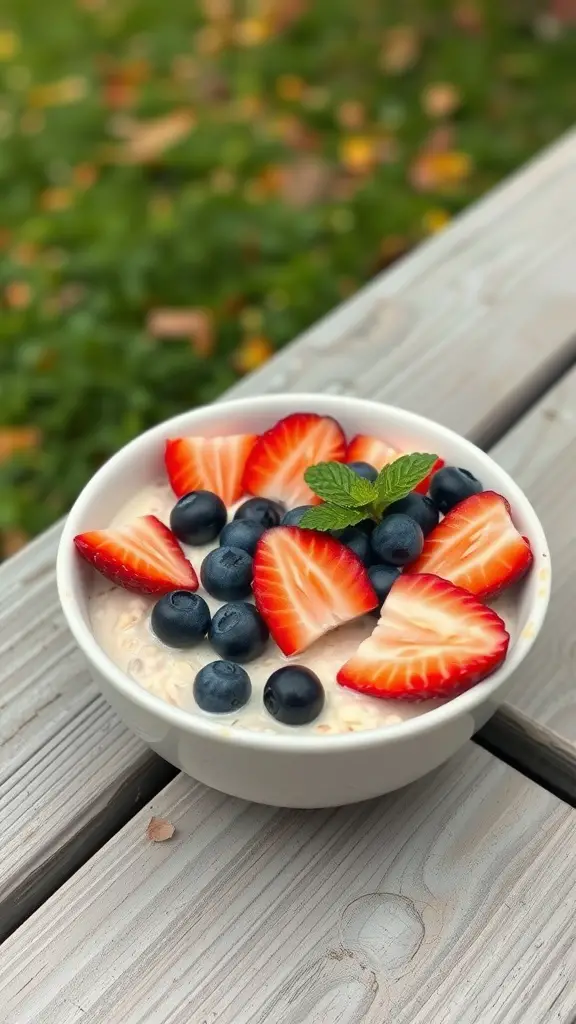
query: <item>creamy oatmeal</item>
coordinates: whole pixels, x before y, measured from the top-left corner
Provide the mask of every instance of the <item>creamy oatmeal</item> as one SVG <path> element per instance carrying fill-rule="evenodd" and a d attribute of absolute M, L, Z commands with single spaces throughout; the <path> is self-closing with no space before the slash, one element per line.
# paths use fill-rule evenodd
<path fill-rule="evenodd" d="M 252 681 L 252 696 L 248 704 L 235 714 L 218 716 L 223 721 L 238 728 L 276 733 L 287 732 L 326 734 L 365 730 L 394 724 L 423 714 L 443 701 L 434 700 L 417 704 L 369 697 L 336 684 L 336 672 L 358 646 L 374 629 L 375 617 L 366 616 L 328 633 L 300 655 L 287 659 L 271 639 L 264 655 L 244 666 Z M 118 666 L 147 690 L 174 705 L 205 718 L 215 719 L 199 709 L 194 701 L 192 689 L 195 676 L 199 669 L 219 657 L 206 639 L 193 649 L 181 650 L 165 647 L 150 630 L 150 614 L 156 599 L 120 589 L 95 572 L 89 606 L 94 637 L 103 649 Z M 325 689 L 326 698 L 323 712 L 309 725 L 294 727 L 281 724 L 266 712 L 262 699 L 264 686 L 272 671 L 291 663 L 305 665 L 317 674 Z M 117 527 L 139 516 L 152 513 L 168 525 L 170 513 L 176 501 L 169 484 L 159 482 L 137 494 L 126 504 L 109 525 Z M 493 604 L 505 621 L 513 639 L 515 633 L 513 618 L 514 601 L 512 591 Z M 215 541 L 203 547 L 182 546 L 199 577 L 202 562 L 207 553 L 219 543 Z M 198 592 L 206 601 L 212 613 L 223 603 L 214 599 L 200 586 Z M 229 520 L 235 511 L 235 506 L 230 511 Z"/>

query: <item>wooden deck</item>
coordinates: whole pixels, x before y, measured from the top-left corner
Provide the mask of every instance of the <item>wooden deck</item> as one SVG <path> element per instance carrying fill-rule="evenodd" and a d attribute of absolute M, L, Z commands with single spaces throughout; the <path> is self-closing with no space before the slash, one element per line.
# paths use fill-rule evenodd
<path fill-rule="evenodd" d="M 233 390 L 237 396 L 269 391 L 318 390 L 389 400 L 438 419 L 487 447 L 528 492 L 547 530 L 553 557 L 554 593 L 546 630 L 514 681 L 509 710 L 482 730 L 483 751 L 472 743 L 444 768 L 399 794 L 340 811 L 294 813 L 246 805 L 213 792 L 177 774 L 128 734 L 94 689 L 58 611 L 54 580 L 57 526 L 0 569 L 0 814 L 3 825 L 0 889 L 0 1018 L 10 1024 L 334 1024 L 571 1024 L 576 1018 L 576 915 L 575 878 L 576 718 L 573 623 L 576 604 L 576 368 L 576 135 L 569 135 L 486 199 Z M 178 827 L 173 841 L 151 845 L 144 833 L 151 813 L 168 817 Z"/>

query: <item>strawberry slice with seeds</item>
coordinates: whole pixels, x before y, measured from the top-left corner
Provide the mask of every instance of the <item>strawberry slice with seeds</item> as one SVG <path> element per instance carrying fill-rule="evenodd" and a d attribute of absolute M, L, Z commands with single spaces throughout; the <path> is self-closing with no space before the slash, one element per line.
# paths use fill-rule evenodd
<path fill-rule="evenodd" d="M 208 490 L 218 495 L 226 505 L 233 505 L 243 494 L 242 478 L 247 460 L 258 435 L 233 435 L 220 437 L 208 437 L 192 436 L 167 440 L 165 451 L 165 465 L 172 488 L 178 497 L 199 489 Z"/>
<path fill-rule="evenodd" d="M 533 558 L 529 541 L 518 532 L 512 520 L 510 506 L 503 496 L 491 491 L 484 491 L 467 498 L 454 507 L 426 538 L 422 554 L 408 569 L 408 573 L 432 573 L 452 582 L 479 597 L 493 597 L 524 575 L 531 566 Z"/>
<path fill-rule="evenodd" d="M 407 450 L 395 449 L 383 440 L 366 435 L 356 435 L 349 443 L 346 456 L 346 462 L 365 462 L 373 466 L 379 471 L 384 467 L 405 454 L 412 454 Z M 413 489 L 421 494 L 427 494 L 429 487 L 431 476 L 444 465 L 444 460 L 438 458 L 426 478 Z"/>
<path fill-rule="evenodd" d="M 299 653 L 328 631 L 375 608 L 379 604 L 365 568 L 358 557 L 347 547 L 327 534 L 286 525 L 266 532 L 258 543 L 253 564 L 254 573 L 253 584 L 256 606 L 269 627 L 272 637 L 285 655 Z"/>
<path fill-rule="evenodd" d="M 381 616 L 374 631 L 338 672 L 337 680 L 341 685 L 375 697 L 400 699 L 412 701 L 455 696 L 479 682 L 501 665 L 507 653 L 509 638 L 503 619 L 467 591 L 433 575 L 421 574 L 400 577 L 394 584 L 383 606 Z"/>
<path fill-rule="evenodd" d="M 282 501 L 289 507 L 320 503 L 319 499 L 304 481 L 304 473 L 307 468 L 319 462 L 334 461 L 345 462 L 346 442 L 341 427 L 334 419 L 311 413 L 295 413 L 284 418 L 258 438 L 247 460 L 243 480 L 245 490 L 254 495 Z"/>
<path fill-rule="evenodd" d="M 198 588 L 198 579 L 192 566 L 186 558 L 173 533 L 155 515 L 147 515 L 136 519 L 126 526 L 91 531 L 75 536 L 74 542 L 80 554 L 103 575 L 117 585 L 126 589 L 148 594 L 163 594 L 176 589 L 184 589 L 194 591 Z"/>

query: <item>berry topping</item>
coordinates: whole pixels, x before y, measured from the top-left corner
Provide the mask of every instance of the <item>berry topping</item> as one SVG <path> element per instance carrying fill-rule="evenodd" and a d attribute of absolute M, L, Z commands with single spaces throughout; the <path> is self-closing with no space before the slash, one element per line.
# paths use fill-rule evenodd
<path fill-rule="evenodd" d="M 310 505 L 302 505 L 286 512 L 281 521 L 280 525 L 287 526 L 299 526 L 303 516 L 306 512 L 314 506 Z"/>
<path fill-rule="evenodd" d="M 474 475 L 465 469 L 450 466 L 446 466 L 434 473 L 430 485 L 430 496 L 439 510 L 445 514 L 457 504 L 466 498 L 482 491 L 484 486 Z"/>
<path fill-rule="evenodd" d="M 287 725 L 305 725 L 317 718 L 323 708 L 325 696 L 323 686 L 315 673 L 301 665 L 281 667 L 270 676 L 265 686 L 263 696 L 264 704 L 270 715 L 280 722 Z"/>
<path fill-rule="evenodd" d="M 248 520 L 253 521 L 261 525 L 267 529 L 279 525 L 284 513 L 284 507 L 277 502 L 264 497 L 254 497 L 244 502 L 236 511 L 234 516 L 234 520 Z"/>
<path fill-rule="evenodd" d="M 381 616 L 371 636 L 361 643 L 357 651 L 338 672 L 337 679 L 340 684 L 376 697 L 412 700 L 451 697 L 473 686 L 492 672 L 504 661 L 510 638 L 500 617 L 468 592 L 432 575 L 400 576 L 393 586 L 383 607 Z"/>
<path fill-rule="evenodd" d="M 358 556 L 365 566 L 370 565 L 372 561 L 372 554 L 370 540 L 370 536 L 363 530 L 357 527 L 348 527 L 335 535 L 340 542 L 344 544 Z"/>
<path fill-rule="evenodd" d="M 438 510 L 431 498 L 416 492 L 412 492 L 405 497 L 389 505 L 385 512 L 385 516 L 392 514 L 400 514 L 407 515 L 418 523 L 424 535 L 428 533 L 438 524 L 439 518 Z"/>
<path fill-rule="evenodd" d="M 151 617 L 151 626 L 155 635 L 168 646 L 183 649 L 195 646 L 205 637 L 210 625 L 210 611 L 204 599 L 197 594 L 186 590 L 175 590 L 161 597 L 153 607 Z"/>
<path fill-rule="evenodd" d="M 362 461 L 348 463 L 350 469 L 354 471 L 359 476 L 370 481 L 375 481 L 378 475 L 378 471 L 374 466 Z"/>
<path fill-rule="evenodd" d="M 206 489 L 219 496 L 226 505 L 230 505 L 239 500 L 243 493 L 242 478 L 247 459 L 256 439 L 256 435 L 234 435 L 219 437 L 202 437 L 194 436 L 166 440 L 165 463 L 170 483 L 176 495 L 180 497 L 196 490 Z"/>
<path fill-rule="evenodd" d="M 238 664 L 228 661 L 215 661 L 206 665 L 197 673 L 193 686 L 193 692 L 196 702 L 201 709 L 210 713 L 223 714 L 236 711 L 242 707 L 249 701 L 251 694 L 251 683 L 247 672 Z"/>
<path fill-rule="evenodd" d="M 422 530 L 416 521 L 407 515 L 401 514 L 394 514 L 385 517 L 372 533 L 370 540 L 375 562 L 380 563 L 384 562 L 396 566 L 404 566 L 418 558 L 423 549 L 424 539 Z"/>
<path fill-rule="evenodd" d="M 251 556 L 243 549 L 225 546 L 213 549 L 203 560 L 200 572 L 201 582 L 206 591 L 212 596 L 223 601 L 238 601 L 250 596 L 253 571 L 253 561 Z"/>
<path fill-rule="evenodd" d="M 401 450 L 395 449 L 382 440 L 365 435 L 356 435 L 348 445 L 346 460 L 349 464 L 359 461 L 365 462 L 374 467 L 379 471 L 386 465 L 390 464 L 402 455 L 407 453 L 405 448 Z M 438 458 L 427 476 L 415 486 L 415 490 L 424 495 L 428 492 L 431 476 L 444 465 L 444 461 Z"/>
<path fill-rule="evenodd" d="M 162 594 L 176 589 L 197 590 L 198 579 L 192 566 L 185 557 L 173 533 L 155 515 L 147 515 L 136 519 L 126 526 L 86 532 L 75 537 L 74 542 L 80 554 L 103 575 L 117 585 L 126 589 L 148 594 Z"/>
<path fill-rule="evenodd" d="M 520 535 L 511 519 L 510 506 L 504 497 L 494 492 L 484 491 L 466 499 L 449 511 L 443 520 L 427 537 L 420 558 L 410 566 L 409 573 L 432 573 L 461 587 L 480 597 L 494 596 L 524 575 L 532 563 L 532 553 L 528 540 Z"/>
<path fill-rule="evenodd" d="M 219 496 L 209 491 L 199 490 L 188 493 L 180 498 L 172 510 L 170 516 L 170 526 L 177 538 L 184 543 L 191 545 L 203 545 L 215 539 L 225 525 L 227 518 L 226 506 Z"/>
<path fill-rule="evenodd" d="M 214 613 L 208 636 L 211 645 L 222 658 L 244 663 L 254 660 L 262 654 L 269 638 L 268 628 L 255 607 L 247 602 L 233 602 L 222 606 Z"/>
<path fill-rule="evenodd" d="M 382 605 L 388 596 L 392 586 L 399 577 L 401 570 L 393 565 L 376 564 L 368 568 L 368 575 L 371 583 L 377 595 L 379 603 L 379 607 L 375 610 L 375 614 L 378 615 Z"/>
<path fill-rule="evenodd" d="M 328 535 L 309 530 L 290 527 L 279 527 L 264 534 L 258 544 L 254 560 L 254 577 L 253 588 L 257 607 L 268 625 L 273 638 L 285 655 L 291 655 L 302 651 L 322 635 L 343 623 L 368 612 L 377 606 L 377 598 L 360 559 L 346 546 Z"/>
<path fill-rule="evenodd" d="M 304 471 L 315 462 L 345 460 L 346 442 L 339 424 L 333 419 L 310 413 L 295 413 L 281 420 L 258 438 L 248 458 L 243 479 L 244 489 L 250 493 L 282 501 L 289 507 L 309 503 L 316 504 L 318 500 L 304 479 Z"/>
<path fill-rule="evenodd" d="M 258 541 L 265 530 L 265 526 L 259 523 L 255 520 L 245 519 L 235 520 L 225 526 L 220 535 L 220 545 L 222 546 L 238 548 L 245 551 L 250 555 L 253 556 Z"/>

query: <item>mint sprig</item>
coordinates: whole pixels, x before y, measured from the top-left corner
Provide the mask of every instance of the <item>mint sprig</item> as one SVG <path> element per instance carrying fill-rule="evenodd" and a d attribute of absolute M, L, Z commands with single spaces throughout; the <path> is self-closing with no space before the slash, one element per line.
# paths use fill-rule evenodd
<path fill-rule="evenodd" d="M 304 475 L 305 480 L 317 496 L 323 499 L 323 504 L 308 510 L 300 521 L 300 527 L 325 531 L 340 529 L 355 525 L 366 519 L 371 518 L 378 522 L 389 505 L 410 493 L 429 473 L 437 459 L 437 455 L 422 453 L 411 453 L 400 457 L 383 468 L 374 482 L 361 478 L 345 464 L 334 462 L 320 463 L 307 469 Z"/>

